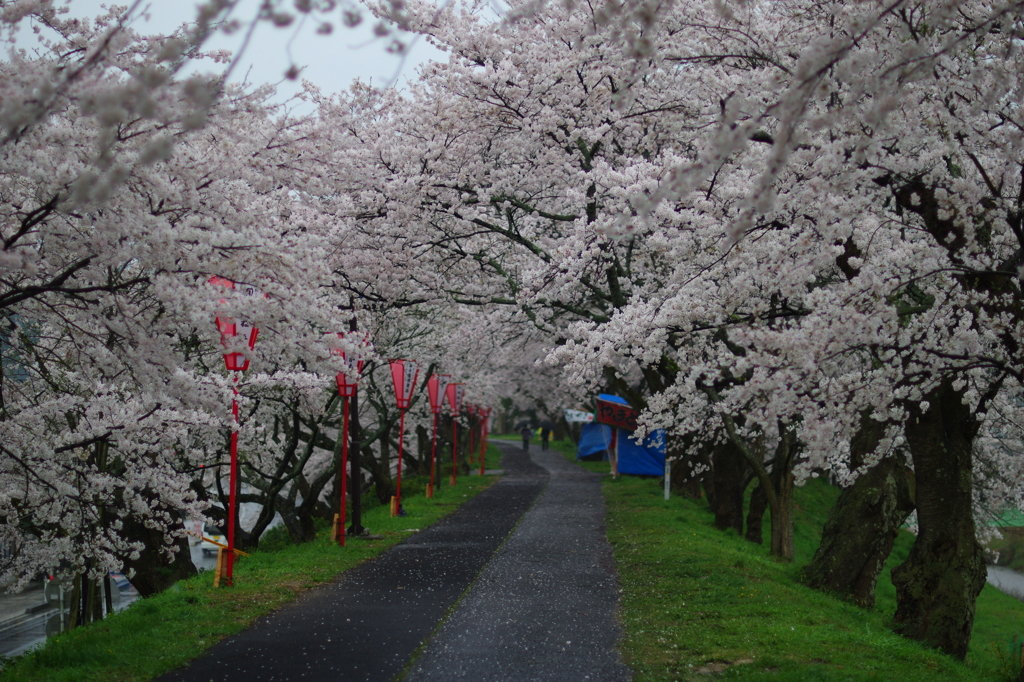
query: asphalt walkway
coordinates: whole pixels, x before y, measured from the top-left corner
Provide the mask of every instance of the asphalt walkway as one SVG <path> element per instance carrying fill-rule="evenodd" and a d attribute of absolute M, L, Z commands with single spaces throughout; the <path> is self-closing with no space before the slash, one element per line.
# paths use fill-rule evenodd
<path fill-rule="evenodd" d="M 629 673 L 615 649 L 621 634 L 614 613 L 619 593 L 612 555 L 604 530 L 605 506 L 597 477 L 550 451 L 535 452 L 532 459 L 550 472 L 550 482 L 518 526 L 420 656 L 405 679 L 411 682 L 612 681 L 629 680 Z"/>
<path fill-rule="evenodd" d="M 617 598 L 614 569 L 603 529 L 604 508 L 597 477 L 549 452 L 533 451 L 534 462 L 513 445 L 494 441 L 504 452 L 504 477 L 447 518 L 386 551 L 383 555 L 346 573 L 335 582 L 309 592 L 282 609 L 257 621 L 251 628 L 217 644 L 186 667 L 160 678 L 161 682 L 214 682 L 243 679 L 249 682 L 271 682 L 288 680 L 385 682 L 392 680 L 505 680 L 513 682 L 536 680 L 627 680 L 628 674 L 614 647 L 620 635 L 614 614 Z"/>

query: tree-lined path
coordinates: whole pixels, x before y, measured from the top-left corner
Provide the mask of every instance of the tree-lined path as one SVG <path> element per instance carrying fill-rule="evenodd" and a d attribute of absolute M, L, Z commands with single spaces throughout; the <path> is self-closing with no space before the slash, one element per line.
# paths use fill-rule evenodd
<path fill-rule="evenodd" d="M 548 452 L 533 452 L 533 460 L 549 471 L 550 482 L 497 555 L 488 564 L 476 583 L 415 663 L 407 679 L 413 682 L 438 682 L 452 680 L 484 682 L 545 680 L 614 682 L 630 677 L 615 648 L 621 632 L 614 617 L 617 589 L 613 557 L 604 532 L 605 506 L 597 476 L 564 460 L 559 454 Z"/>
<path fill-rule="evenodd" d="M 620 633 L 614 614 L 617 596 L 614 569 L 604 532 L 604 506 L 597 477 L 549 452 L 535 452 L 533 461 L 512 445 L 499 443 L 504 452 L 505 475 L 496 485 L 477 496 L 440 523 L 413 536 L 331 584 L 306 593 L 294 603 L 258 621 L 249 629 L 216 645 L 185 668 L 160 678 L 164 682 L 202 682 L 231 679 L 265 682 L 281 680 L 391 680 L 399 677 L 420 645 L 431 640 L 407 677 L 416 680 L 625 680 L 629 676 L 614 647 Z M 464 598 L 438 631 L 447 611 L 465 594 Z"/>

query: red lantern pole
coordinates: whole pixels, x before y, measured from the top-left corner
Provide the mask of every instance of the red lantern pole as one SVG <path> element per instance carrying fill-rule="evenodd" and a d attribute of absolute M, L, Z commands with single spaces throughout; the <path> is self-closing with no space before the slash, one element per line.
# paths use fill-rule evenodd
<path fill-rule="evenodd" d="M 402 508 L 401 505 L 401 492 L 403 461 L 404 431 L 404 421 L 406 410 L 400 410 L 400 435 L 398 447 L 398 464 L 396 490 L 395 515 L 401 515 Z"/>
<path fill-rule="evenodd" d="M 475 432 L 472 421 L 472 417 L 475 411 L 475 407 L 471 405 L 467 407 L 470 418 L 470 423 L 468 437 L 468 463 L 473 464 L 475 460 L 474 436 Z"/>
<path fill-rule="evenodd" d="M 226 562 L 226 586 L 233 586 L 233 565 L 235 557 L 235 525 L 237 513 L 237 454 L 239 415 L 238 404 L 238 387 L 239 375 L 237 371 L 234 375 L 232 410 L 234 428 L 231 434 L 230 447 L 229 492 L 229 508 L 227 533 L 228 547 Z"/>
<path fill-rule="evenodd" d="M 427 381 L 428 395 L 433 415 L 433 425 L 430 470 L 430 480 L 426 492 L 426 498 L 433 498 L 435 483 L 436 460 L 438 417 L 443 407 L 443 402 L 450 379 L 449 375 L 432 374 Z"/>
<path fill-rule="evenodd" d="M 338 348 L 332 348 L 330 353 L 341 357 L 346 366 L 348 372 L 339 372 L 336 376 L 336 383 L 339 396 L 343 402 L 343 421 L 341 434 L 342 442 L 342 459 L 339 474 L 339 506 L 338 541 L 340 546 L 344 547 L 347 533 L 346 527 L 347 519 L 347 480 L 348 476 L 349 418 L 350 399 L 355 393 L 358 378 L 362 370 L 363 360 L 352 361 L 346 358 L 345 352 Z M 369 345 L 369 338 L 363 338 L 363 346 Z M 340 332 L 336 334 L 338 339 L 344 338 L 345 334 Z M 350 380 L 348 373 L 353 375 Z"/>
<path fill-rule="evenodd" d="M 401 504 L 401 483 L 403 464 L 404 425 L 405 412 L 409 408 L 419 371 L 418 362 L 411 360 L 391 360 L 390 364 L 397 404 L 400 414 L 400 429 L 396 494 L 392 504 L 391 516 L 398 516 L 403 515 Z"/>
<path fill-rule="evenodd" d="M 432 442 L 430 468 L 430 480 L 426 492 L 426 498 L 433 498 L 435 482 L 436 454 L 437 442 L 438 415 L 435 411 L 433 415 L 433 421 Z"/>
<path fill-rule="evenodd" d="M 453 418 L 453 462 L 452 471 L 450 479 L 450 485 L 454 487 L 457 485 L 457 439 L 458 441 L 457 432 L 457 414 Z"/>
<path fill-rule="evenodd" d="M 340 498 L 339 521 L 339 545 L 345 547 L 346 529 L 346 502 L 348 459 L 348 433 L 349 411 L 349 399 L 343 396 L 343 400 L 342 459 L 340 473 Z"/>
<path fill-rule="evenodd" d="M 249 360 L 243 352 L 229 352 L 224 354 L 226 370 L 234 371 L 232 408 L 233 426 L 230 442 L 229 489 L 227 538 L 228 543 L 225 567 L 225 585 L 233 586 L 233 566 L 235 558 L 235 529 L 237 513 L 238 466 L 237 453 L 239 429 L 238 384 L 241 372 L 248 368 Z M 221 334 L 222 345 L 227 346 L 230 339 L 239 336 L 243 336 L 249 349 L 253 350 L 259 332 L 258 328 L 245 321 L 235 322 L 233 318 L 217 316 L 215 322 Z M 233 290 L 240 290 L 244 296 L 255 296 L 260 293 L 259 289 L 251 285 L 236 282 L 215 275 L 209 280 L 210 284 Z M 225 300 L 221 299 L 220 304 L 226 304 Z"/>
<path fill-rule="evenodd" d="M 464 387 L 464 383 L 450 383 L 446 390 L 446 394 L 453 416 L 453 467 L 450 481 L 450 485 L 455 486 L 457 483 L 457 445 L 458 441 L 457 430 L 457 420 L 460 413 Z"/>

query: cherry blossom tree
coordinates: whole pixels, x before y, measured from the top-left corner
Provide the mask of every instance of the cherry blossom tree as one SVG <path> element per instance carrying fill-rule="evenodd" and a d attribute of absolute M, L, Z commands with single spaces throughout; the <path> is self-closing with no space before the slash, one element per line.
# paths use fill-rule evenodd
<path fill-rule="evenodd" d="M 697 205 L 699 196 L 732 189 L 736 200 L 721 219 L 722 246 L 748 267 L 733 276 L 731 290 L 745 280 L 781 294 L 794 319 L 787 327 L 739 325 L 728 334 L 746 353 L 715 356 L 714 367 L 698 367 L 659 407 L 679 421 L 679 406 L 700 387 L 701 377 L 727 366 L 754 373 L 720 405 L 746 405 L 755 392 L 762 397 L 760 422 L 800 414 L 800 433 L 811 464 L 826 460 L 856 433 L 857 416 L 870 409 L 872 419 L 892 425 L 871 456 L 875 460 L 904 438 L 914 466 L 919 532 L 912 556 L 893 576 L 899 590 L 898 629 L 959 657 L 965 654 L 975 599 L 985 577 L 973 519 L 972 457 L 977 435 L 992 399 L 1019 391 L 1018 328 L 1019 205 L 1020 155 L 1013 94 L 1018 86 L 1016 4 L 896 5 L 835 7 L 785 5 L 689 8 L 674 56 L 707 87 L 706 100 L 721 103 L 706 144 L 658 190 L 661 200 Z M 654 328 L 694 328 L 694 288 L 678 286 L 655 306 L 638 302 L 633 320 L 673 311 Z M 680 274 L 692 283 L 689 259 Z"/>
<path fill-rule="evenodd" d="M 118 23 L 116 11 L 92 24 L 61 20 L 42 2 L 35 17 L 60 34 L 41 56 L 16 55 L 3 74 L 4 101 L 3 248 L 0 299 L 4 323 L 2 405 L 3 539 L 16 550 L 3 575 L 19 584 L 42 570 L 96 577 L 127 566 L 143 594 L 193 570 L 184 548 L 183 517 L 201 515 L 204 506 L 190 484 L 211 437 L 228 424 L 231 391 L 213 318 L 218 308 L 257 321 L 264 330 L 255 356 L 312 360 L 323 355 L 317 346 L 322 330 L 340 326 L 345 318 L 320 294 L 331 273 L 319 265 L 327 246 L 312 224 L 321 216 L 291 192 L 297 177 L 282 174 L 296 153 L 295 122 L 274 119 L 263 101 L 268 91 L 225 90 L 218 78 L 173 79 L 175 59 L 182 58 L 180 36 L 144 39 Z M 248 300 L 228 296 L 205 283 L 213 274 L 260 286 L 270 297 Z M 165 578 L 156 568 L 177 552 L 173 570 Z"/>
<path fill-rule="evenodd" d="M 520 22 L 497 30 L 469 9 L 412 7 L 412 24 L 453 54 L 448 64 L 428 67 L 408 106 L 396 100 L 380 109 L 376 127 L 382 175 L 380 229 L 428 226 L 434 237 L 419 243 L 425 255 L 476 273 L 475 279 L 450 278 L 480 299 L 514 305 L 560 346 L 552 358 L 568 365 L 570 380 L 583 387 L 620 377 L 643 387 L 644 423 L 705 443 L 729 439 L 757 474 L 773 511 L 773 547 L 784 554 L 788 543 L 785 499 L 793 483 L 826 469 L 849 481 L 878 462 L 908 451 L 915 474 L 919 535 L 912 558 L 895 574 L 901 600 L 896 621 L 905 634 L 962 657 L 984 571 L 973 518 L 972 452 L 987 410 L 997 396 L 1013 406 L 1017 390 L 1020 138 L 1015 100 L 1018 77 L 1017 3 L 852 4 L 677 3 L 642 26 L 644 54 L 628 51 L 589 8 L 524 7 Z M 863 418 L 879 423 L 870 452 L 861 452 Z M 761 462 L 772 450 L 776 461 L 771 470 Z"/>
<path fill-rule="evenodd" d="M 0 286 L 3 355 L 0 534 L 19 549 L 4 576 L 19 578 L 64 562 L 67 574 L 98 575 L 122 563 L 144 573 L 142 548 L 181 546 L 180 518 L 207 505 L 197 471 L 221 467 L 233 381 L 223 370 L 212 316 L 222 308 L 261 327 L 252 371 L 240 384 L 247 474 L 262 496 L 303 522 L 330 498 L 337 465 L 336 409 L 324 336 L 356 325 L 372 334 L 379 357 L 407 356 L 473 383 L 476 401 L 539 395 L 554 410 L 594 387 L 613 388 L 643 409 L 641 431 L 666 428 L 673 453 L 714 469 L 720 519 L 731 526 L 749 478 L 760 481 L 754 498 L 771 509 L 773 554 L 792 555 L 792 486 L 827 471 L 849 486 L 833 517 L 834 529 L 847 527 L 873 506 L 889 509 L 869 533 L 842 543 L 825 539 L 814 565 L 867 602 L 886 543 L 909 506 L 898 480 L 912 470 L 918 537 L 908 561 L 896 571 L 899 631 L 956 656 L 964 656 L 984 572 L 975 515 L 1021 501 L 1015 467 L 1021 399 L 1022 146 L 1020 2 L 833 3 L 703 1 L 568 7 L 516 1 L 504 23 L 489 20 L 482 4 L 378 6 L 377 15 L 419 32 L 452 55 L 447 63 L 427 65 L 406 94 L 363 87 L 336 96 L 308 91 L 319 110 L 313 120 L 295 120 L 265 105 L 266 92 L 225 88 L 222 78 L 178 75 L 235 3 L 204 4 L 196 25 L 167 38 L 142 38 L 116 10 L 92 23 L 63 20 L 50 1 L 0 5 L 0 20 L 9 37 L 26 21 L 41 27 L 41 53 L 15 53 L 1 73 Z M 391 474 L 393 413 L 384 380 L 369 367 L 359 442 L 384 494 Z M 258 286 L 268 297 L 236 298 L 205 284 L 213 274 Z M 288 25 L 287 4 L 266 2 L 258 19 Z M 873 557 L 857 570 L 836 578 L 845 551 Z M 422 398 L 410 413 L 411 431 L 430 422 Z M 333 3 L 296 3 L 295 12 L 321 16 Z M 888 493 L 878 505 L 862 493 L 878 480 Z M 535 361 L 544 355 L 565 369 L 564 380 Z"/>

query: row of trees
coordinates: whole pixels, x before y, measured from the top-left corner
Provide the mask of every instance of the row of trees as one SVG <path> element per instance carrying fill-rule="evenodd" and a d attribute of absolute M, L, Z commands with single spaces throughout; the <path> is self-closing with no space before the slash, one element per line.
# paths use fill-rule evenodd
<path fill-rule="evenodd" d="M 199 23 L 170 36 L 142 37 L 129 28 L 131 12 L 119 7 L 91 22 L 64 19 L 50 1 L 0 4 L 1 28 L 11 36 L 28 25 L 39 32 L 35 52 L 14 51 L 0 73 L 3 96 L 0 166 L 0 353 L 0 540 L 12 551 L 0 571 L 0 581 L 18 586 L 43 572 L 94 579 L 124 568 L 144 595 L 192 572 L 183 525 L 185 518 L 223 519 L 232 380 L 225 372 L 215 314 L 250 320 L 261 329 L 251 368 L 240 382 L 243 500 L 263 503 L 264 513 L 238 544 L 252 546 L 277 511 L 297 540 L 310 537 L 314 517 L 334 513 L 325 502 L 337 497 L 339 403 L 332 386 L 341 362 L 330 354 L 334 332 L 358 328 L 374 337 L 363 387 L 359 447 L 367 480 L 385 498 L 390 495 L 396 416 L 383 357 L 414 356 L 467 382 L 473 402 L 492 402 L 516 388 L 494 376 L 494 367 L 528 361 L 516 349 L 537 341 L 529 330 L 493 354 L 494 337 L 509 338 L 500 319 L 482 319 L 418 283 L 388 273 L 404 256 L 403 245 L 362 229 L 357 163 L 319 117 L 289 117 L 286 107 L 269 104 L 271 90 L 225 87 L 222 74 L 178 76 L 186 62 L 204 57 L 199 46 L 228 5 L 206 7 Z M 207 283 L 213 275 L 258 286 L 267 297 L 232 297 Z M 410 431 L 432 424 L 423 398 L 410 414 Z M 368 353 L 353 344 L 349 354 Z"/>
<path fill-rule="evenodd" d="M 1020 502 L 1021 271 L 1024 261 L 1019 2 L 722 3 L 694 0 L 612 20 L 604 8 L 523 5 L 516 21 L 499 27 L 488 21 L 482 6 L 412 6 L 410 24 L 452 55 L 448 63 L 428 65 L 408 95 L 367 98 L 374 112 L 354 122 L 354 137 L 371 149 L 378 175 L 366 223 L 398 240 L 451 276 L 442 284 L 461 302 L 506 306 L 547 335 L 552 362 L 565 368 L 568 384 L 580 391 L 611 387 L 644 408 L 643 425 L 669 431 L 671 453 L 684 463 L 681 485 L 702 481 L 722 525 L 743 529 L 743 489 L 754 478 L 754 537 L 765 506 L 771 510 L 771 550 L 780 557 L 792 557 L 792 489 L 804 478 L 826 473 L 849 485 L 807 579 L 868 604 L 893 535 L 913 511 L 918 536 L 911 557 L 893 573 L 900 603 L 894 620 L 900 632 L 959 657 L 964 656 L 985 571 L 976 518 Z"/>
<path fill-rule="evenodd" d="M 61 21 L 48 1 L 0 17 L 10 27 L 32 19 L 51 37 L 42 56 L 14 55 L 3 74 L 2 274 L 3 343 L 0 534 L 19 549 L 5 576 L 22 576 L 63 563 L 72 574 L 138 564 L 144 548 L 180 546 L 180 515 L 201 513 L 210 500 L 200 472 L 223 461 L 230 389 L 212 319 L 217 297 L 205 283 L 214 274 L 259 285 L 269 298 L 233 301 L 233 312 L 261 326 L 253 373 L 242 383 L 244 469 L 260 501 L 281 511 L 300 538 L 337 476 L 337 400 L 329 391 L 334 368 L 322 335 L 354 327 L 371 332 L 380 357 L 412 355 L 468 381 L 480 402 L 538 397 L 555 410 L 596 388 L 613 389 L 641 408 L 644 428 L 666 428 L 682 490 L 704 489 L 720 523 L 760 538 L 760 518 L 770 508 L 772 553 L 792 557 L 792 486 L 824 473 L 846 484 L 807 580 L 867 604 L 895 531 L 910 515 L 919 535 L 909 560 L 895 572 L 901 633 L 963 657 L 984 572 L 977 522 L 987 512 L 1020 505 L 1021 268 L 1024 264 L 1020 2 L 679 2 L 562 6 L 512 3 L 509 21 L 494 22 L 482 4 L 404 3 L 396 19 L 450 53 L 402 93 L 359 86 L 332 96 L 309 90 L 317 114 L 299 120 L 265 103 L 266 91 L 225 88 L 220 78 L 175 78 L 226 4 L 208 6 L 202 23 L 170 37 L 144 39 L 128 30 L 117 10 L 92 25 Z M 365 470 L 386 491 L 393 409 L 372 370 L 360 400 Z M 752 479 L 758 483 L 746 523 L 742 495 Z M 430 423 L 422 402 L 410 430 Z"/>

